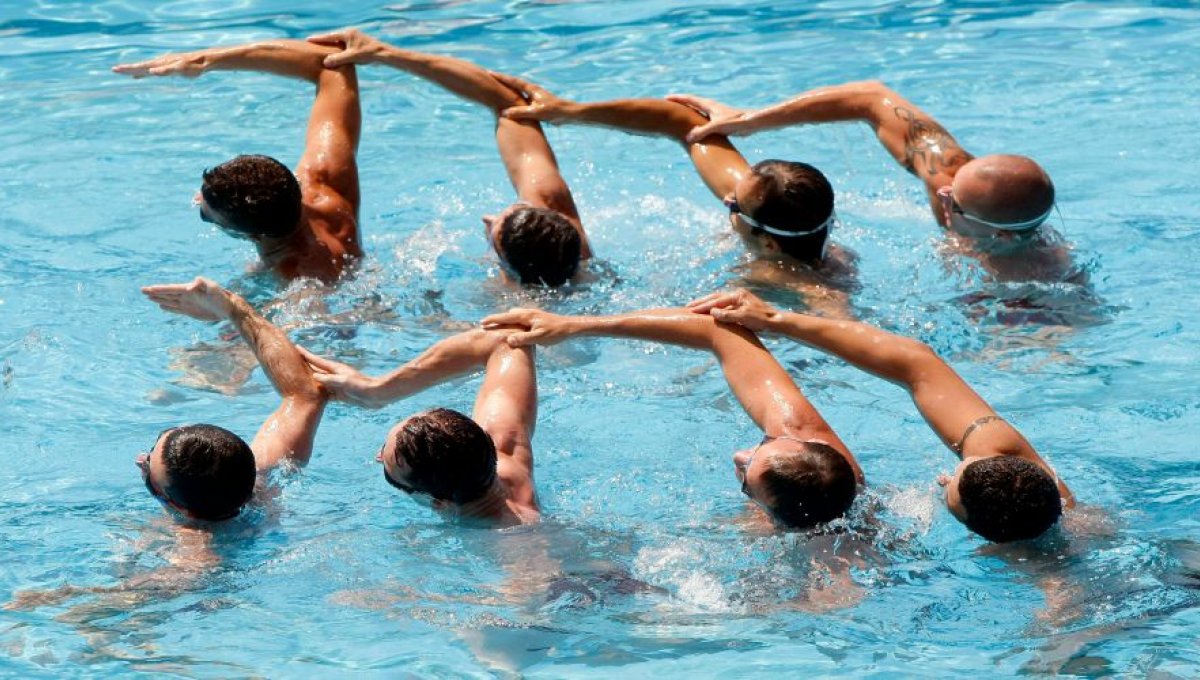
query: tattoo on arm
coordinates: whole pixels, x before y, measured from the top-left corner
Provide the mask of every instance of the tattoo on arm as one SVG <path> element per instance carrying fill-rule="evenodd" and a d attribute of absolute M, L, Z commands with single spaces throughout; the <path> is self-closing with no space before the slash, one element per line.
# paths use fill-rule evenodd
<path fill-rule="evenodd" d="M 940 124 L 905 107 L 894 107 L 895 116 L 906 123 L 904 154 L 903 165 L 909 172 L 919 176 L 923 175 L 927 178 L 958 167 L 971 160 L 972 156 L 960 147 L 956 141 Z"/>

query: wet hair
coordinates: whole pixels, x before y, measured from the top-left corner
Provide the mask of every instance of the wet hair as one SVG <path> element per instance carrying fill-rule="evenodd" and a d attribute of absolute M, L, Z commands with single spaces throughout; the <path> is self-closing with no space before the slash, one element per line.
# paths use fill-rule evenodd
<path fill-rule="evenodd" d="M 228 519 L 237 515 L 241 508 L 252 496 L 256 478 L 256 467 L 254 455 L 248 444 L 234 433 L 214 425 L 199 424 L 177 427 L 166 434 L 161 452 L 169 483 L 163 490 L 168 497 L 195 518 L 209 520 Z"/>
<path fill-rule="evenodd" d="M 290 234 L 297 228 L 301 213 L 301 190 L 296 177 L 284 164 L 271 157 L 259 155 L 242 155 L 203 172 L 201 192 L 206 203 L 233 222 L 226 227 L 252 236 L 281 237 Z"/>
<path fill-rule="evenodd" d="M 433 498 L 461 504 L 481 498 L 492 485 L 496 475 L 496 450 L 491 437 L 476 423 L 465 415 L 451 409 L 437 408 L 410 418 L 403 428 L 395 435 L 395 450 L 397 458 L 403 458 L 410 470 L 407 480 L 416 490 L 430 494 Z"/>
<path fill-rule="evenodd" d="M 782 230 L 808 231 L 827 221 L 834 211 L 834 192 L 828 179 L 815 167 L 805 163 L 770 159 L 759 162 L 752 167 L 752 172 L 759 177 L 763 193 L 762 201 L 750 217 L 763 224 Z M 802 261 L 815 261 L 821 259 L 829 232 L 828 228 L 815 233 L 794 237 L 771 235 L 784 253 Z"/>
<path fill-rule="evenodd" d="M 512 212 L 500 227 L 499 243 L 504 258 L 518 276 L 523 284 L 541 283 L 549 286 L 556 286 L 566 282 L 574 275 L 579 265 L 582 243 L 578 232 L 562 213 L 545 208 L 524 206 Z"/>
<path fill-rule="evenodd" d="M 837 450 L 828 445 L 815 442 L 804 442 L 799 450 L 778 451 L 770 458 L 761 478 L 763 487 L 772 498 L 771 513 L 780 524 L 795 528 L 804 528 L 832 520 L 843 515 L 849 510 L 857 491 L 857 480 L 852 466 Z"/>
<path fill-rule="evenodd" d="M 966 513 L 964 525 L 991 542 L 1004 542 L 1036 538 L 1052 526 L 1062 514 L 1062 504 L 1060 494 L 1054 479 L 1041 467 L 1029 461 L 1010 455 L 986 458 L 972 463 L 963 470 L 958 483 L 959 495 Z"/>

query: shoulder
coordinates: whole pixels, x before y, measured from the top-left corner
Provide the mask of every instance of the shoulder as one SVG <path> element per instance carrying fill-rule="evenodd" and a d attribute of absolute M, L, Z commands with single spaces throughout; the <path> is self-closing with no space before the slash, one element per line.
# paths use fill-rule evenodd
<path fill-rule="evenodd" d="M 358 246 L 358 218 L 353 206 L 347 199 L 328 187 L 315 188 L 310 190 L 306 187 L 303 198 L 305 226 L 321 241 L 328 247 L 337 249 L 336 255 L 348 254 L 355 256 L 362 255 Z M 327 242 L 331 238 L 333 243 Z"/>

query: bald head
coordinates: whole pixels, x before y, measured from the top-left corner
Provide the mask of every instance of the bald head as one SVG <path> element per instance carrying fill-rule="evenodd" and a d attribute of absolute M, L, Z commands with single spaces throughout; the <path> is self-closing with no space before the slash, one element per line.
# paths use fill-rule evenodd
<path fill-rule="evenodd" d="M 1044 215 L 1051 209 L 1055 199 L 1054 187 L 1047 173 L 1032 159 L 1023 156 L 998 154 L 979 157 L 962 166 L 955 175 L 953 182 L 953 197 L 966 213 L 992 222 L 1004 224 L 1027 222 Z"/>

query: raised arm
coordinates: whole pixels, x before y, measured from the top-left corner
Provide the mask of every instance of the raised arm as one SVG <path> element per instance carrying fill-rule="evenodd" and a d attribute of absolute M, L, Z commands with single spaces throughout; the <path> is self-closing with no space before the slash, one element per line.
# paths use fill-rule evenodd
<path fill-rule="evenodd" d="M 864 323 L 828 319 L 777 310 L 746 290 L 729 293 L 716 293 L 689 304 L 693 312 L 710 315 L 721 321 L 739 324 L 751 329 L 782 334 L 837 356 L 860 369 L 897 384 L 908 390 L 920 413 L 945 444 L 961 457 L 977 455 L 1010 454 L 1026 457 L 1049 469 L 1047 464 L 1019 431 L 1003 421 L 966 439 L 962 450 L 957 449 L 968 429 L 981 418 L 996 415 L 994 409 L 927 345 L 916 340 L 894 334 Z M 1060 491 L 1070 502 L 1072 494 L 1060 480 Z"/>
<path fill-rule="evenodd" d="M 907 170 L 923 180 L 930 195 L 951 181 L 956 170 L 972 158 L 935 119 L 879 81 L 863 81 L 810 90 L 783 102 L 757 110 L 745 111 L 726 108 L 712 112 L 712 120 L 698 127 L 689 134 L 688 139 L 698 140 L 710 135 L 747 135 L 757 131 L 802 124 L 849 121 L 862 121 L 871 125 L 884 147 Z M 684 95 L 672 99 L 702 107 L 712 101 Z"/>
<path fill-rule="evenodd" d="M 305 150 L 295 172 L 305 189 L 308 202 L 319 208 L 326 204 L 323 190 L 327 188 L 349 203 L 356 225 L 361 201 L 356 156 L 360 139 L 362 118 L 357 76 L 354 65 L 348 65 L 335 68 L 322 68 L 317 79 L 317 90 L 307 129 Z"/>
<path fill-rule="evenodd" d="M 230 320 L 239 331 L 243 339 L 256 355 L 266 375 L 282 398 L 282 403 L 264 423 L 251 444 L 259 470 L 271 469 L 286 459 L 303 466 L 311 457 L 313 440 L 327 399 L 326 393 L 313 378 L 312 371 L 297 348 L 284 333 L 261 316 L 241 297 L 227 291 L 211 280 L 197 277 L 192 283 L 148 286 L 141 290 L 164 310 L 203 320 Z"/>
<path fill-rule="evenodd" d="M 856 475 L 861 479 L 861 470 L 845 445 L 796 385 L 785 370 L 753 334 L 736 325 L 722 324 L 681 309 L 648 310 L 604 317 L 566 317 L 528 309 L 518 309 L 484 318 L 484 327 L 519 326 L 529 330 L 509 335 L 509 345 L 552 344 L 570 337 L 586 335 L 633 338 L 678 345 L 711 351 L 720 363 L 728 384 L 747 413 L 766 434 L 776 436 L 785 434 L 823 439 L 839 450 L 855 468 Z"/>
<path fill-rule="evenodd" d="M 509 485 L 513 499 L 520 503 L 536 505 L 533 481 L 533 461 L 532 444 L 537 412 L 537 397 L 534 347 L 513 348 L 499 341 L 487 359 L 485 377 L 478 393 L 472 418 L 494 439 L 498 457 L 498 473 Z"/>
<path fill-rule="evenodd" d="M 297 40 L 273 40 L 242 45 L 163 55 L 147 61 L 115 66 L 113 71 L 135 77 L 174 75 L 196 77 L 210 71 L 257 71 L 306 80 L 316 85 L 316 95 L 310 116 L 304 153 L 295 173 L 304 185 L 307 200 L 318 207 L 322 205 L 326 188 L 349 203 L 356 219 L 360 202 L 360 194 L 356 158 L 361 128 L 361 115 L 357 80 L 353 65 L 330 69 L 324 67 L 324 58 L 336 52 L 334 48 Z"/>
<path fill-rule="evenodd" d="M 676 140 L 685 147 L 698 173 L 710 190 L 719 198 L 724 198 L 733 191 L 738 181 L 750 171 L 748 163 L 726 138 L 719 135 L 710 136 L 701 141 L 689 142 L 687 138 L 690 130 L 707 122 L 707 118 L 693 108 L 662 99 L 628 99 L 589 103 L 573 102 L 556 96 L 539 86 L 517 78 L 498 75 L 504 83 L 524 94 L 530 102 L 504 110 L 503 117 L 513 120 L 559 123 L 569 122 L 617 129 L 634 134 L 665 137 Z"/>
<path fill-rule="evenodd" d="M 497 117 L 496 137 L 499 152 L 511 182 L 519 197 L 534 206 L 552 209 L 564 215 L 578 229 L 583 244 L 582 257 L 591 257 L 589 244 L 568 185 L 562 177 L 554 153 L 537 122 L 520 122 L 499 118 L 500 112 L 510 107 L 525 104 L 524 98 L 480 66 L 461 59 L 403 49 L 383 42 L 356 30 L 345 30 L 310 38 L 312 42 L 343 48 L 340 52 L 329 56 L 324 63 L 328 68 L 348 64 L 385 64 L 433 82 L 461 97 L 490 109 Z"/>

